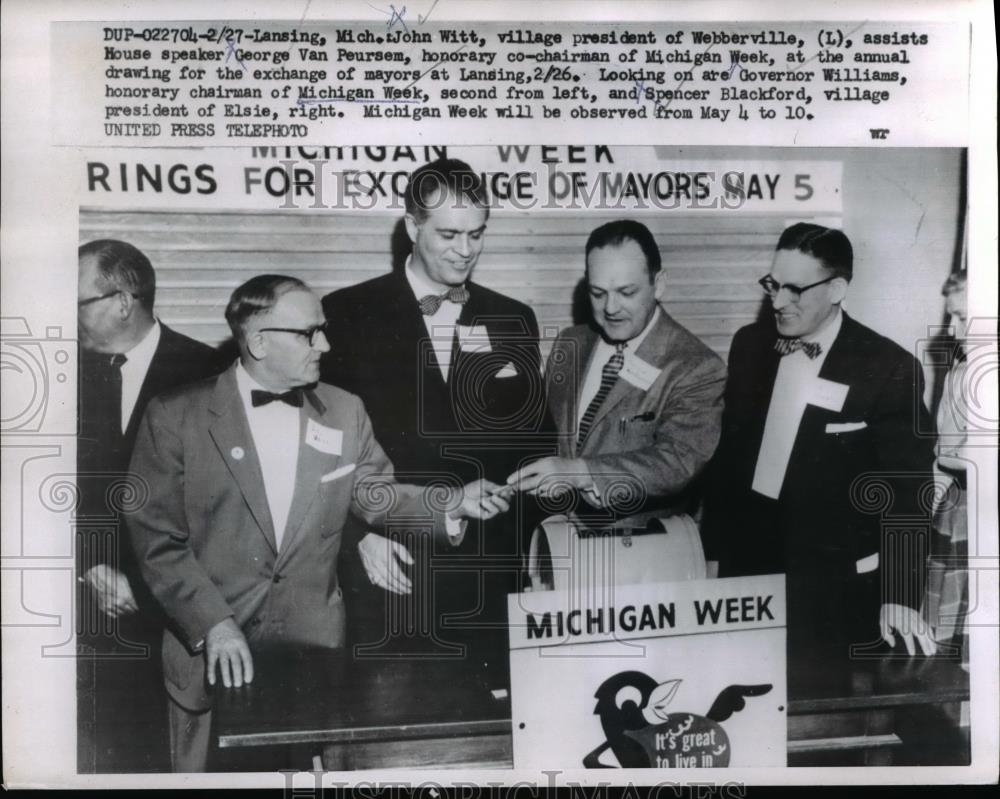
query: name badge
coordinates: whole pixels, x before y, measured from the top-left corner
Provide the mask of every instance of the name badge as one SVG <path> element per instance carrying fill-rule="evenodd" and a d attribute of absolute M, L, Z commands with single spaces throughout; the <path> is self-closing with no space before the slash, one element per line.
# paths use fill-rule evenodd
<path fill-rule="evenodd" d="M 817 377 L 808 389 L 807 403 L 835 412 L 841 412 L 848 393 L 849 386 L 822 378 Z"/>
<path fill-rule="evenodd" d="M 343 434 L 341 430 L 324 426 L 308 418 L 305 434 L 305 443 L 321 452 L 334 455 L 340 455 L 342 451 Z"/>
<path fill-rule="evenodd" d="M 492 351 L 489 336 L 486 327 L 483 325 L 466 326 L 459 324 L 455 326 L 458 334 L 460 347 L 461 351 L 466 352 L 488 353 Z"/>
<path fill-rule="evenodd" d="M 619 376 L 642 391 L 646 391 L 660 375 L 662 370 L 651 365 L 635 355 L 627 355 Z"/>

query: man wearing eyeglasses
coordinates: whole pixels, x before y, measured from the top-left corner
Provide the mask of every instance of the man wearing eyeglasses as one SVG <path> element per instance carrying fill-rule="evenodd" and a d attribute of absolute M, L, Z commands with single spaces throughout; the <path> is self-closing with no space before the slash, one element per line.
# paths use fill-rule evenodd
<path fill-rule="evenodd" d="M 344 602 L 336 573 L 342 532 L 349 511 L 379 531 L 391 517 L 395 526 L 414 518 L 423 536 L 429 528 L 446 545 L 457 545 L 465 535 L 458 518 L 488 518 L 509 508 L 502 497 L 488 495 L 500 486 L 481 481 L 430 496 L 421 488 L 395 483 L 393 466 L 376 440 L 360 398 L 318 381 L 320 356 L 329 350 L 320 300 L 301 281 L 281 275 L 261 275 L 235 289 L 225 313 L 239 350 L 239 360 L 223 374 L 152 401 L 144 418 L 130 468 L 148 489 L 148 499 L 129 514 L 129 530 L 147 582 L 171 623 L 164 636 L 163 667 L 170 704 L 171 753 L 175 771 L 205 771 L 208 761 L 211 714 L 209 685 L 240 686 L 253 680 L 253 647 L 277 643 L 334 649 L 344 645 Z"/>
<path fill-rule="evenodd" d="M 163 620 L 142 579 L 126 535 L 119 528 L 116 485 L 126 474 L 142 413 L 151 398 L 168 389 L 218 372 L 215 350 L 168 328 L 154 317 L 155 272 L 148 258 L 136 247 L 118 240 L 95 240 L 79 247 L 78 332 L 80 343 L 78 469 L 77 550 L 80 591 L 78 607 L 78 644 L 81 657 L 78 671 L 79 771 L 84 772 L 162 771 L 169 768 L 165 700 L 159 666 L 159 650 Z"/>
<path fill-rule="evenodd" d="M 932 460 L 931 442 L 917 437 L 917 430 L 926 429 L 922 372 L 915 359 L 895 343 L 857 322 L 841 309 L 853 274 L 853 250 L 843 231 L 800 222 L 782 232 L 769 274 L 760 280 L 769 304 L 769 317 L 738 331 L 731 347 L 721 443 L 713 465 L 713 487 L 706 511 L 705 530 L 709 557 L 718 557 L 720 576 L 786 573 L 789 658 L 846 663 L 848 656 L 879 652 L 880 641 L 892 645 L 898 634 L 909 653 L 933 653 L 935 647 L 918 619 L 923 583 L 921 548 L 928 514 L 920 495 L 929 478 Z M 903 520 L 889 528 L 883 531 L 886 520 Z"/>

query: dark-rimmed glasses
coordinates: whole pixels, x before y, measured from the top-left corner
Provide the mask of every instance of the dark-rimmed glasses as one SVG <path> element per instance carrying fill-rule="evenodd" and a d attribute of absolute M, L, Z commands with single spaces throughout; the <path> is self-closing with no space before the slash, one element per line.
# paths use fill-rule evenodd
<path fill-rule="evenodd" d="M 329 325 L 325 322 L 322 324 L 303 329 L 278 327 L 268 327 L 262 328 L 257 332 L 282 332 L 296 334 L 306 339 L 310 346 L 315 346 L 319 334 L 325 334 Z"/>
<path fill-rule="evenodd" d="M 119 289 L 117 289 L 98 296 L 87 298 L 82 300 L 78 300 L 78 308 L 82 308 L 105 299 L 115 296 L 123 292 Z"/>
<path fill-rule="evenodd" d="M 767 296 L 774 300 L 782 290 L 787 291 L 791 302 L 797 302 L 805 291 L 830 282 L 838 277 L 837 275 L 832 276 L 808 285 L 800 287 L 793 284 L 781 284 L 769 275 L 761 278 L 758 283 L 762 288 Z"/>

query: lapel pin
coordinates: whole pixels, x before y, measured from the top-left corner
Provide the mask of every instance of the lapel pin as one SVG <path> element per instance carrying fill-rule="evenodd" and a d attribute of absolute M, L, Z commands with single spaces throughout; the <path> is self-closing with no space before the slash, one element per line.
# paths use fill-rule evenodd
<path fill-rule="evenodd" d="M 242 460 L 245 455 L 245 450 L 241 447 L 237 446 L 232 448 L 231 452 L 231 456 L 236 460 Z"/>

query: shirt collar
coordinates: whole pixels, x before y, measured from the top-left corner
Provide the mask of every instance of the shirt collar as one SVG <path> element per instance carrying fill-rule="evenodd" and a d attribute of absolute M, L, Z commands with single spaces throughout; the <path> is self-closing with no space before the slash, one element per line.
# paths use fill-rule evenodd
<path fill-rule="evenodd" d="M 811 335 L 800 337 L 803 341 L 820 343 L 824 353 L 829 351 L 841 329 L 843 314 L 842 309 L 838 306 L 836 314 L 832 320 L 825 326 Z"/>
<path fill-rule="evenodd" d="M 246 408 L 252 408 L 251 391 L 258 390 L 274 393 L 268 389 L 257 381 L 246 369 L 241 361 L 237 361 L 236 370 L 236 378 L 238 390 Z M 272 407 L 284 407 L 291 408 L 292 406 L 281 403 L 274 403 Z"/>
<path fill-rule="evenodd" d="M 449 289 L 442 290 L 439 286 L 433 284 L 426 278 L 414 270 L 412 266 L 412 254 L 406 260 L 404 270 L 407 281 L 417 300 L 429 295 L 439 296 Z"/>
<path fill-rule="evenodd" d="M 161 326 L 157 319 L 143 339 L 125 354 L 127 359 L 122 368 L 134 369 L 143 374 L 147 371 L 157 349 L 161 336 Z"/>

